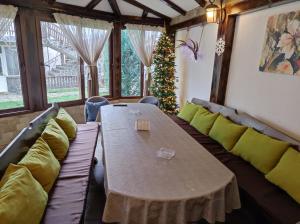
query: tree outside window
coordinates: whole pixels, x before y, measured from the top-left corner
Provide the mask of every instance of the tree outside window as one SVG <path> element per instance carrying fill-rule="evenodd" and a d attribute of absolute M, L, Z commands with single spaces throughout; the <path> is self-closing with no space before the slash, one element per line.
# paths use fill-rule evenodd
<path fill-rule="evenodd" d="M 140 96 L 141 94 L 141 62 L 138 57 L 129 39 L 129 37 L 127 33 L 127 30 L 122 30 L 121 39 L 121 74 L 122 78 L 121 83 L 121 95 L 124 96 Z"/>

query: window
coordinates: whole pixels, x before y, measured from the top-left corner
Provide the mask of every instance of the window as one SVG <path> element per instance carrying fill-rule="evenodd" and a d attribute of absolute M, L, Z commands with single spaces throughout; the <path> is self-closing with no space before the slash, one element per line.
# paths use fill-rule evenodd
<path fill-rule="evenodd" d="M 121 37 L 121 96 L 140 96 L 142 95 L 141 86 L 141 63 L 129 39 L 127 32 L 127 30 L 122 30 Z"/>
<path fill-rule="evenodd" d="M 19 108 L 24 108 L 24 100 L 22 90 L 22 83 L 19 66 L 19 58 L 17 49 L 16 34 L 13 20 L 9 25 L 8 30 L 4 36 L 0 40 L 0 110 Z"/>
<path fill-rule="evenodd" d="M 110 96 L 110 62 L 109 43 L 109 39 L 105 44 L 97 63 L 98 71 L 99 96 Z M 88 65 L 84 62 L 84 67 L 85 87 L 85 95 L 88 96 L 88 79 L 89 69 Z"/>
<path fill-rule="evenodd" d="M 76 52 L 73 48 L 60 29 L 58 24 L 49 22 L 41 22 L 43 57 L 45 70 L 45 74 L 47 93 L 47 99 L 48 103 L 58 102 L 62 102 L 78 100 L 82 98 L 81 93 L 80 65 L 80 61 L 79 57 Z"/>

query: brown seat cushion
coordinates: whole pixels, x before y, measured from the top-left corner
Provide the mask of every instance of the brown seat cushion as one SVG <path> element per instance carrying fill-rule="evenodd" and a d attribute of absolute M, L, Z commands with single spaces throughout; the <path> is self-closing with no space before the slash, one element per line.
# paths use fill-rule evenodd
<path fill-rule="evenodd" d="M 255 214 L 258 210 L 259 216 L 258 220 L 254 218 L 256 223 L 261 222 L 266 223 L 266 222 L 274 224 L 280 223 L 285 224 L 294 224 L 300 220 L 300 205 L 295 202 L 289 195 L 276 186 L 266 180 L 263 174 L 258 171 L 247 162 L 225 150 L 221 145 L 209 137 L 200 133 L 186 122 L 175 116 L 170 116 L 173 120 L 218 159 L 232 171 L 235 173 L 241 193 L 242 206 L 251 207 Z"/>
<path fill-rule="evenodd" d="M 75 223 L 79 223 L 83 217 L 88 187 L 90 172 L 93 162 L 94 154 L 97 141 L 98 131 L 99 127 L 98 123 L 89 123 L 87 124 L 79 124 L 78 126 L 77 135 L 73 142 L 70 143 L 70 147 L 66 158 L 62 161 L 61 170 L 52 192 L 49 193 L 49 201 L 44 216 L 43 223 L 64 224 Z"/>
<path fill-rule="evenodd" d="M 234 172 L 237 178 L 239 186 L 257 205 L 261 210 L 263 214 L 270 223 L 274 223 L 294 224 L 300 220 L 300 205 L 296 202 L 285 192 L 265 179 L 264 175 L 250 165 L 250 164 L 239 158 L 237 160 L 231 161 L 225 164 L 226 166 Z"/>

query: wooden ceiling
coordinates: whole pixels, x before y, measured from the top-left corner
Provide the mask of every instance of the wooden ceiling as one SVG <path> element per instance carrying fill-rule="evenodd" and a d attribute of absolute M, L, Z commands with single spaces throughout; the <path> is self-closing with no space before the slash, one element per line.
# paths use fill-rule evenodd
<path fill-rule="evenodd" d="M 0 4 L 8 4 L 18 6 L 16 7 L 28 8 L 40 11 L 46 11 L 49 13 L 62 13 L 90 18 L 98 19 L 115 22 L 164 26 L 170 23 L 171 19 L 178 16 L 184 16 L 189 11 L 198 7 L 205 7 L 208 1 L 209 0 L 0 0 Z M 241 0 L 226 0 L 226 2 L 239 1 L 243 1 Z M 220 0 L 216 0 L 217 3 Z"/>
<path fill-rule="evenodd" d="M 164 26 L 170 22 L 172 18 L 181 15 L 185 15 L 189 11 L 199 6 L 204 7 L 207 0 L 131 0 L 0 0 L 0 4 L 11 4 L 20 7 L 35 9 L 41 11 L 47 11 L 52 13 L 56 12 L 74 15 L 111 21 L 119 21 L 125 23 L 143 24 Z"/>
<path fill-rule="evenodd" d="M 199 3 L 203 4 L 206 0 L 150 0 L 152 1 L 146 0 L 57 0 L 57 2 L 67 4 L 76 5 L 82 7 L 86 7 L 92 9 L 104 11 L 111 12 L 115 14 L 119 12 L 124 15 L 138 16 L 142 16 L 142 13 L 144 10 L 149 13 L 148 17 L 169 18 L 174 17 L 178 15 L 185 15 L 187 10 L 188 11 L 199 6 Z M 120 10 L 116 11 L 118 7 Z"/>

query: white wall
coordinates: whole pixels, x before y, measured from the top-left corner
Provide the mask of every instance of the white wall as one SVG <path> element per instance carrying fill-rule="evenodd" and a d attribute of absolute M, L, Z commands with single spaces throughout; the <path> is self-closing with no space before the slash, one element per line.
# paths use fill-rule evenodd
<path fill-rule="evenodd" d="M 215 47 L 217 36 L 217 32 L 218 26 L 215 24 L 206 25 L 204 30 L 201 44 L 200 51 L 203 54 L 203 58 L 199 61 L 195 62 L 189 58 L 182 54 L 182 52 L 178 49 L 176 49 L 176 75 L 179 79 L 179 82 L 177 84 L 178 89 L 177 90 L 178 102 L 182 105 L 186 100 L 190 100 L 194 97 L 209 100 L 210 96 L 215 52 Z M 190 29 L 188 37 L 195 41 L 200 41 L 202 27 L 198 26 Z M 179 43 L 177 40 L 185 40 L 187 31 L 185 30 L 181 30 L 176 33 L 176 47 Z"/>
<path fill-rule="evenodd" d="M 229 77 L 226 98 L 226 105 L 231 106 L 252 115 L 289 134 L 295 138 L 300 139 L 300 76 L 292 76 L 259 72 L 259 63 L 263 45 L 267 20 L 269 16 L 300 9 L 300 1 L 243 15 L 241 15 L 237 21 Z"/>

